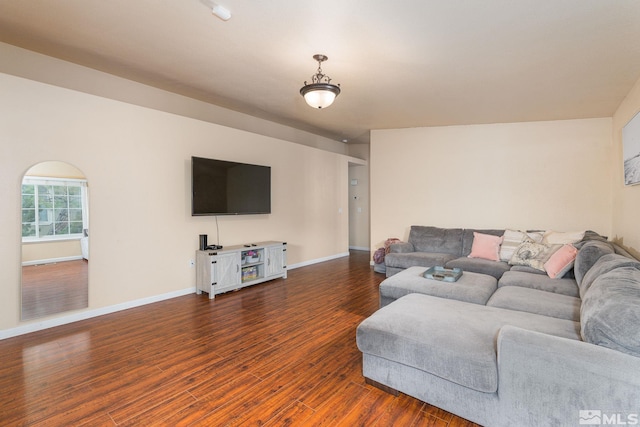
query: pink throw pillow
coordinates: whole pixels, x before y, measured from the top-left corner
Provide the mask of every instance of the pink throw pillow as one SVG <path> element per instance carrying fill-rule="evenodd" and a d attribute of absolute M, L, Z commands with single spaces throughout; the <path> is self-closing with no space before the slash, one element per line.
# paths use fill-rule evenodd
<path fill-rule="evenodd" d="M 495 261 L 499 261 L 499 254 L 500 246 L 503 240 L 503 236 L 496 236 L 474 232 L 474 238 L 471 252 L 468 257 L 473 258 L 480 258 Z"/>
<path fill-rule="evenodd" d="M 570 244 L 566 244 L 555 252 L 544 265 L 545 270 L 550 278 L 560 278 L 570 270 L 573 266 L 578 252 L 576 248 Z"/>

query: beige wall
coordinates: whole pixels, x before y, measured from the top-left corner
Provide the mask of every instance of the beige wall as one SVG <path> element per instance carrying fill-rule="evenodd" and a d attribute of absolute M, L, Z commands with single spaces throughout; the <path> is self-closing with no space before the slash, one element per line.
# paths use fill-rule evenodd
<path fill-rule="evenodd" d="M 372 131 L 370 166 L 371 170 L 371 248 L 379 247 L 387 237 L 397 237 L 406 240 L 410 225 L 431 225 L 445 227 L 543 229 L 565 230 L 590 229 L 606 235 L 611 232 L 611 216 L 610 167 L 612 151 L 611 118 L 582 120 L 459 126 Z"/>
<path fill-rule="evenodd" d="M 640 223 L 638 219 L 640 211 L 640 185 L 630 186 L 625 186 L 623 176 L 622 133 L 623 128 L 640 110 L 640 78 L 616 112 L 613 118 L 613 136 L 614 150 L 612 158 L 613 221 L 613 227 L 612 236 L 621 244 L 627 248 L 636 256 L 640 256 Z"/>
<path fill-rule="evenodd" d="M 348 156 L 256 134 L 0 73 L 0 198 L 0 270 L 4 273 L 0 289 L 0 331 L 19 325 L 20 247 L 20 208 L 19 189 L 22 176 L 29 167 L 41 161 L 56 160 L 69 162 L 81 170 L 90 184 L 91 244 L 91 265 L 89 275 L 89 310 L 192 288 L 195 284 L 195 270 L 188 266 L 198 245 L 198 234 L 208 234 L 211 242 L 217 241 L 215 218 L 190 216 L 190 159 L 191 155 L 267 165 L 272 167 L 272 215 L 219 217 L 220 244 L 227 245 L 268 240 L 288 241 L 288 262 L 290 266 L 342 255 L 348 251 Z"/>

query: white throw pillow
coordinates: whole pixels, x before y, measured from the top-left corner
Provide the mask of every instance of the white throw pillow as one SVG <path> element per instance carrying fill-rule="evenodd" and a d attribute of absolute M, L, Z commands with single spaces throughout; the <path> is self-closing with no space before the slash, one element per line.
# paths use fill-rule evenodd
<path fill-rule="evenodd" d="M 560 245 L 577 243 L 583 239 L 586 231 L 560 232 L 549 230 L 544 233 L 542 243 L 554 245 Z"/>

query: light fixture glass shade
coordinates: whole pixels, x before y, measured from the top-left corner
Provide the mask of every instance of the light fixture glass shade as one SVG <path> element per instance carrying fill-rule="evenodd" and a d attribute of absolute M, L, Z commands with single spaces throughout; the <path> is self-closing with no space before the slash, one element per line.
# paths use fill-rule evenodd
<path fill-rule="evenodd" d="M 340 89 L 338 86 L 330 84 L 310 84 L 304 86 L 300 91 L 308 105 L 314 108 L 318 108 L 319 109 L 328 107 L 333 103 L 336 97 L 340 93 Z"/>

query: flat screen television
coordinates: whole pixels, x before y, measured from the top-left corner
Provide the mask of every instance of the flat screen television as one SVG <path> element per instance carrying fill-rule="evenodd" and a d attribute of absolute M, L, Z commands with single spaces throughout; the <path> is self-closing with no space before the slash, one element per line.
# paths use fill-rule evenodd
<path fill-rule="evenodd" d="M 192 216 L 209 215 L 233 215 L 266 214 L 271 213 L 271 167 L 196 157 L 192 157 Z"/>

